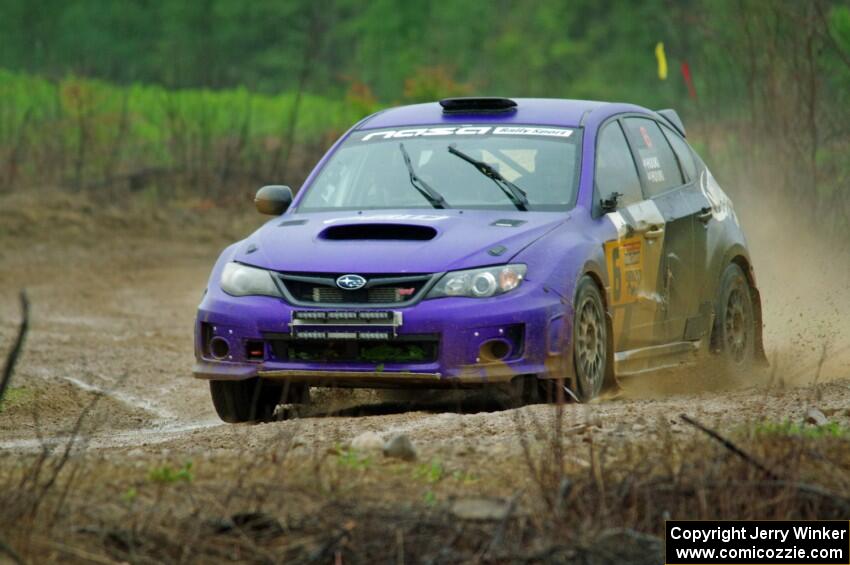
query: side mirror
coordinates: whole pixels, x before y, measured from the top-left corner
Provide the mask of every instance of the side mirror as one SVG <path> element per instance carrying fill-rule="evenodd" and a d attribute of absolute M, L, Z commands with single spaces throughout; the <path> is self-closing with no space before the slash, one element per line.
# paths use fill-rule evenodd
<path fill-rule="evenodd" d="M 623 195 L 618 192 L 611 192 L 608 197 L 600 200 L 600 206 L 603 212 L 607 213 L 614 211 L 618 208 L 620 200 Z"/>
<path fill-rule="evenodd" d="M 274 215 L 281 215 L 288 209 L 293 199 L 292 191 L 288 186 L 278 185 L 267 185 L 258 190 L 255 197 L 255 204 L 257 211 L 263 214 Z"/>

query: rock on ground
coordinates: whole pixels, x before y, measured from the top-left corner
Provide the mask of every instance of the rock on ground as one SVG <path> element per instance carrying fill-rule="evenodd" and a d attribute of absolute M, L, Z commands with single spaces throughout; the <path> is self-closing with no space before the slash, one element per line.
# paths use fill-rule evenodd
<path fill-rule="evenodd" d="M 822 426 L 828 424 L 828 419 L 821 410 L 815 408 L 811 408 L 807 410 L 805 419 L 806 423 L 812 424 L 818 426 Z"/>
<path fill-rule="evenodd" d="M 353 438 L 350 445 L 352 449 L 359 451 L 381 451 L 384 446 L 384 442 L 380 435 L 372 431 L 366 431 Z"/>
<path fill-rule="evenodd" d="M 416 451 L 410 439 L 404 434 L 397 434 L 390 438 L 383 447 L 383 452 L 386 457 L 396 458 L 409 461 L 416 459 L 417 455 Z"/>
<path fill-rule="evenodd" d="M 504 519 L 510 511 L 510 503 L 502 499 L 486 498 L 464 498 L 455 501 L 450 508 L 453 515 L 460 519 L 469 520 L 482 520 L 480 521 L 492 520 L 496 521 Z"/>

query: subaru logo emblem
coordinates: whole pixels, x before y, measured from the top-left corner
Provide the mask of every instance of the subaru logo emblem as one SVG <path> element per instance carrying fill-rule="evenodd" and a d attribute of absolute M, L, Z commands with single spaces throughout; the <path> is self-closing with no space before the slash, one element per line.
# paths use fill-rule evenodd
<path fill-rule="evenodd" d="M 347 290 L 356 290 L 361 288 L 366 285 L 367 281 L 361 276 L 353 274 L 347 274 L 337 278 L 336 283 L 339 288 Z"/>

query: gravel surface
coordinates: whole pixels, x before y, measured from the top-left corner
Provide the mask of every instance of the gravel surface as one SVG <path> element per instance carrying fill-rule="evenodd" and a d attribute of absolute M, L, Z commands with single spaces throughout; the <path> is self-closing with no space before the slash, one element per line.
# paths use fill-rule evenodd
<path fill-rule="evenodd" d="M 364 432 L 375 432 L 384 440 L 405 433 L 421 457 L 492 457 L 521 450 L 518 433 L 553 427 L 554 409 L 543 404 L 503 411 L 472 395 L 426 395 L 426 401 L 407 402 L 402 395 L 383 396 L 371 391 L 317 391 L 314 406 L 298 418 L 258 425 L 225 425 L 214 414 L 206 383 L 191 378 L 193 317 L 210 269 L 221 247 L 249 232 L 258 220 L 193 213 L 101 211 L 70 203 L 42 212 L 24 200 L 5 197 L 0 205 L 0 348 L 11 344 L 18 318 L 16 290 L 26 287 L 33 305 L 31 331 L 13 383 L 16 390 L 0 413 L 0 449 L 31 450 L 67 439 L 81 411 L 99 397 L 84 428 L 83 440 L 91 447 L 134 458 L 165 451 L 191 454 L 240 452 L 264 445 L 278 436 L 294 440 L 294 453 L 346 443 Z M 850 363 L 848 329 L 850 269 L 833 261 L 816 262 L 810 270 L 787 272 L 770 259 L 772 245 L 753 244 L 764 298 L 767 348 L 773 367 L 758 374 L 740 375 L 736 383 L 721 389 L 707 376 L 692 372 L 626 382 L 618 395 L 589 405 L 568 405 L 564 424 L 571 441 L 580 442 L 587 432 L 614 442 L 692 431 L 677 418 L 683 412 L 712 425 L 730 426 L 764 420 L 804 420 L 809 409 L 816 408 L 831 421 L 850 421 Z"/>

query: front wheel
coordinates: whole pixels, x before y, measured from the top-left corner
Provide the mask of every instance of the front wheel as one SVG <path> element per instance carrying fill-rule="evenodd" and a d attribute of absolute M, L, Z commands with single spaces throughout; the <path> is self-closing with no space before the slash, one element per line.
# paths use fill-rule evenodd
<path fill-rule="evenodd" d="M 603 387 L 608 369 L 608 342 L 606 317 L 601 294 L 592 278 L 585 276 L 579 282 L 577 288 L 574 315 L 573 334 L 573 352 L 576 381 L 576 396 L 583 402 L 589 401 L 599 395 Z"/>
<path fill-rule="evenodd" d="M 241 381 L 210 381 L 210 390 L 213 403 L 217 413 L 222 420 L 229 423 L 259 422 L 272 420 L 276 406 L 282 402 L 297 403 L 306 402 L 309 397 L 309 389 L 305 385 L 277 383 L 258 378 L 253 378 Z"/>

